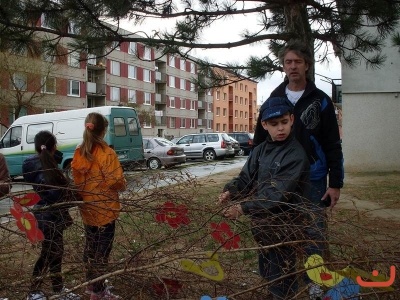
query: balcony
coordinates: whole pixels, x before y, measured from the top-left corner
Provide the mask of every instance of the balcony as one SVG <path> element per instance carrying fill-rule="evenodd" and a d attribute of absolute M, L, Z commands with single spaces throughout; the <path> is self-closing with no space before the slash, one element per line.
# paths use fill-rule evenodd
<path fill-rule="evenodd" d="M 155 119 L 155 125 L 158 126 L 166 126 L 167 122 L 167 117 L 165 116 L 156 116 Z"/>
<path fill-rule="evenodd" d="M 167 78 L 166 74 L 158 71 L 156 71 L 155 74 L 155 79 L 156 83 L 165 83 L 167 82 Z"/>
<path fill-rule="evenodd" d="M 207 124 L 207 119 L 198 119 L 198 126 L 200 126 L 205 127 Z"/>
<path fill-rule="evenodd" d="M 106 61 L 104 57 L 102 57 L 98 58 L 94 55 L 89 54 L 87 58 L 87 67 L 91 69 L 106 69 Z"/>
<path fill-rule="evenodd" d="M 94 95 L 102 96 L 106 95 L 106 84 L 97 84 L 93 82 L 87 82 L 86 85 L 87 85 L 87 89 L 86 90 L 87 94 Z"/>
<path fill-rule="evenodd" d="M 164 94 L 157 94 L 159 93 L 155 94 L 155 103 L 158 104 L 166 104 L 166 95 Z"/>

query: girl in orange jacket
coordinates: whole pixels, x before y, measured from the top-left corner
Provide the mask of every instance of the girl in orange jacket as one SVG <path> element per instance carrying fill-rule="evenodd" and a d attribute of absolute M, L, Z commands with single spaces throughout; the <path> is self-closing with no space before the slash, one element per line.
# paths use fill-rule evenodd
<path fill-rule="evenodd" d="M 86 280 L 90 281 L 104 274 L 112 247 L 115 233 L 115 221 L 119 215 L 121 207 L 119 200 L 118 192 L 126 189 L 126 182 L 122 169 L 115 151 L 107 145 L 103 139 L 108 126 L 108 122 L 103 115 L 94 112 L 88 114 L 85 120 L 85 129 L 83 135 L 83 142 L 75 151 L 73 159 L 71 164 L 73 179 L 83 199 L 83 204 L 79 207 L 85 228 L 86 241 L 84 251 L 84 261 L 86 265 Z M 86 292 L 91 294 L 91 300 L 105 299 L 110 300 L 119 298 L 113 294 L 106 287 L 104 280 L 99 280 L 88 286 Z"/>

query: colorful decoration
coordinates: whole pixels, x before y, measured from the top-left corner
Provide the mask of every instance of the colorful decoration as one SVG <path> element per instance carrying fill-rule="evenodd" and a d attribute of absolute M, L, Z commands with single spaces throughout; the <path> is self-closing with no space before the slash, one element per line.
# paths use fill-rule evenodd
<path fill-rule="evenodd" d="M 345 277 L 349 278 L 358 283 L 359 279 L 357 281 L 357 277 L 361 277 L 363 281 L 381 283 L 387 282 L 391 279 L 386 276 L 382 274 L 378 274 L 377 276 L 374 276 L 374 274 L 351 266 L 347 266 L 347 267 L 341 270 L 335 271 Z M 382 289 L 380 290 L 390 291 L 394 291 L 394 288 L 390 286 L 382 286 L 378 288 Z"/>
<path fill-rule="evenodd" d="M 174 203 L 170 202 L 165 202 L 160 210 L 157 214 L 155 218 L 157 222 L 163 223 L 167 223 L 170 226 L 175 229 L 179 227 L 181 226 L 179 225 L 187 225 L 190 223 L 190 219 L 187 216 L 188 210 L 186 206 L 184 205 L 175 205 Z"/>
<path fill-rule="evenodd" d="M 200 264 L 196 264 L 193 260 L 185 259 L 181 260 L 181 264 L 184 271 L 190 272 L 203 277 L 216 281 L 222 281 L 224 277 L 224 273 L 219 263 L 218 258 L 218 254 L 212 255 L 212 252 L 207 252 L 206 256 L 210 259 Z"/>
<path fill-rule="evenodd" d="M 14 202 L 16 202 L 22 206 L 26 207 L 27 206 L 31 206 L 39 202 L 40 200 L 40 196 L 36 193 L 32 192 L 19 196 L 13 196 L 12 198 Z"/>
<path fill-rule="evenodd" d="M 328 270 L 324 264 L 322 257 L 316 254 L 314 254 L 309 257 L 304 265 L 307 270 L 307 274 L 310 279 L 316 283 L 323 286 L 332 287 L 336 285 L 345 278 L 337 272 Z"/>
<path fill-rule="evenodd" d="M 334 300 L 351 299 L 356 300 L 360 298 L 356 296 L 360 293 L 360 286 L 350 279 L 349 278 L 345 278 L 333 287 L 324 295 L 323 300 Z"/>
<path fill-rule="evenodd" d="M 167 295 L 170 297 L 175 297 L 183 286 L 179 281 L 172 279 L 165 278 L 161 278 L 162 282 L 156 283 L 152 285 L 153 288 L 155 292 L 158 296 L 162 296 Z"/>
<path fill-rule="evenodd" d="M 44 239 L 44 236 L 42 232 L 38 227 L 37 221 L 35 217 L 32 213 L 24 211 L 21 205 L 15 202 L 13 207 L 9 210 L 16 220 L 17 226 L 21 231 L 25 233 L 30 242 L 34 244 Z"/>
<path fill-rule="evenodd" d="M 211 235 L 213 239 L 220 243 L 225 249 L 229 250 L 233 249 L 237 249 L 241 246 L 239 245 L 240 241 L 240 236 L 233 233 L 230 227 L 226 222 L 223 222 L 219 224 L 215 223 L 211 223 L 210 225 L 213 231 L 212 231 Z"/>
<path fill-rule="evenodd" d="M 207 295 L 202 295 L 204 296 L 201 296 L 200 300 L 211 300 L 214 298 L 211 298 L 211 297 Z M 229 299 L 225 296 L 219 296 L 215 299 L 218 300 L 227 300 Z"/>

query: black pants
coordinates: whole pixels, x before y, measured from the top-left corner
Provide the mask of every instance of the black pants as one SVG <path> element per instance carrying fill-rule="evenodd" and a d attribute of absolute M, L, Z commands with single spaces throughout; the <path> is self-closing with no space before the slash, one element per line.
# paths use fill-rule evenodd
<path fill-rule="evenodd" d="M 42 243 L 41 252 L 39 257 L 34 266 L 33 273 L 33 280 L 31 286 L 31 291 L 39 290 L 43 281 L 43 277 L 49 269 L 52 288 L 55 293 L 59 293 L 63 287 L 63 279 L 61 274 L 63 253 L 64 252 L 63 233 L 65 227 L 56 222 L 45 220 L 38 218 L 39 226 L 44 235 L 44 240 Z"/>
<path fill-rule="evenodd" d="M 84 250 L 84 256 L 83 258 L 87 268 L 86 275 L 86 280 L 89 281 L 94 279 L 100 276 L 105 274 L 107 270 L 108 259 L 111 251 L 114 239 L 115 233 L 115 221 L 100 227 L 85 225 L 86 242 Z M 104 280 L 100 280 L 93 283 L 93 292 L 97 293 L 102 291 L 105 289 L 105 285 Z"/>

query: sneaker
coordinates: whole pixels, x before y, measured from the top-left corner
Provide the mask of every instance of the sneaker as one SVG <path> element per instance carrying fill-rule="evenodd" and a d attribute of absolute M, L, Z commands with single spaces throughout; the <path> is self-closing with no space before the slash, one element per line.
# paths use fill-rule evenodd
<path fill-rule="evenodd" d="M 34 292 L 30 292 L 26 299 L 27 300 L 45 300 L 47 299 L 44 293 L 40 291 L 36 291 Z"/>
<path fill-rule="evenodd" d="M 112 300 L 121 299 L 120 297 L 112 293 L 111 293 L 109 289 L 107 289 L 102 292 L 98 293 L 92 293 L 90 299 L 91 300 Z"/>
<path fill-rule="evenodd" d="M 322 300 L 323 298 L 324 293 L 320 286 L 319 285 L 314 283 L 310 283 L 308 286 L 309 298 L 311 300 Z"/>
<path fill-rule="evenodd" d="M 62 300 L 80 300 L 81 298 L 80 296 L 71 292 L 70 291 L 70 290 L 64 287 L 63 288 L 60 293 L 61 296 L 57 299 Z"/>

